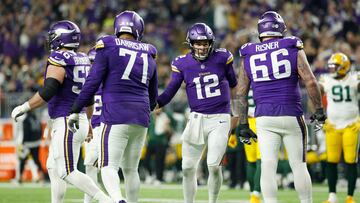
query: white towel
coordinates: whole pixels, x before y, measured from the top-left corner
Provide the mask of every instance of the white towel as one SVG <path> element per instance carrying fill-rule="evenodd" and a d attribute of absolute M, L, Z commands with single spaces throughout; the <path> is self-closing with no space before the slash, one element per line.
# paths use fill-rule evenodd
<path fill-rule="evenodd" d="M 184 131 L 182 135 L 183 140 L 192 144 L 199 145 L 201 145 L 205 144 L 204 134 L 203 125 L 203 115 L 195 112 L 191 112 L 189 118 L 189 120 Z"/>

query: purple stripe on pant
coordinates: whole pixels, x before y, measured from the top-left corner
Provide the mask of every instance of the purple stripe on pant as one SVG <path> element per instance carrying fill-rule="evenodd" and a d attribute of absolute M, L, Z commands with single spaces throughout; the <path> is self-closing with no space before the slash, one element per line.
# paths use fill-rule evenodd
<path fill-rule="evenodd" d="M 307 144 L 307 130 L 306 125 L 302 116 L 298 117 L 296 117 L 302 133 L 302 137 L 303 151 L 303 162 L 306 162 L 306 158 Z"/>
<path fill-rule="evenodd" d="M 73 171 L 74 171 L 74 166 L 73 147 L 73 132 L 70 131 L 67 126 L 66 117 L 64 117 L 65 125 L 64 145 L 64 155 L 65 163 L 66 173 L 69 174 Z"/>
<path fill-rule="evenodd" d="M 103 149 L 104 149 L 103 153 L 104 153 L 102 157 L 103 157 L 102 164 L 103 162 L 102 167 L 104 167 L 108 165 L 109 154 L 108 147 L 109 147 L 108 143 L 109 137 L 109 133 L 111 129 L 111 125 L 105 125 L 106 130 L 103 137 L 102 138 Z"/>

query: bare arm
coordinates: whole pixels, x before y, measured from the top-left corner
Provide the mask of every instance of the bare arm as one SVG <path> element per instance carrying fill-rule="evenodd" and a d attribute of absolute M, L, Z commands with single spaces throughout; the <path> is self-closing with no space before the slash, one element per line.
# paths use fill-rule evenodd
<path fill-rule="evenodd" d="M 86 107 L 86 112 L 87 118 L 89 121 L 89 125 L 88 134 L 86 138 L 85 139 L 86 142 L 90 142 L 92 140 L 93 136 L 92 126 L 91 122 L 91 118 L 93 114 L 94 108 L 94 106 L 92 105 Z"/>
<path fill-rule="evenodd" d="M 297 65 L 298 73 L 304 82 L 306 88 L 311 101 L 316 109 L 322 108 L 322 104 L 321 95 L 320 89 L 315 77 L 313 74 L 309 64 L 307 60 L 305 52 L 301 49 L 298 53 L 297 61 L 298 63 Z"/>
<path fill-rule="evenodd" d="M 324 87 L 320 82 L 319 84 L 320 92 L 322 96 L 325 95 L 325 91 Z"/>
<path fill-rule="evenodd" d="M 62 84 L 65 76 L 65 69 L 61 67 L 58 67 L 53 65 L 49 65 L 48 68 L 46 75 L 46 78 L 53 78 L 57 80 Z M 42 98 L 39 94 L 39 92 L 38 92 L 28 101 L 31 109 L 34 109 L 39 107 L 45 104 L 46 102 L 46 101 L 42 99 Z"/>
<path fill-rule="evenodd" d="M 250 81 L 244 69 L 244 63 L 243 58 L 241 58 L 240 65 L 240 69 L 238 79 L 238 84 L 236 94 L 234 99 L 235 105 L 235 111 L 238 112 L 240 124 L 244 124 L 248 123 L 248 100 L 247 98 L 250 86 Z"/>
<path fill-rule="evenodd" d="M 86 106 L 86 111 L 87 119 L 90 120 L 93 114 L 94 106 L 92 105 L 87 107 Z"/>

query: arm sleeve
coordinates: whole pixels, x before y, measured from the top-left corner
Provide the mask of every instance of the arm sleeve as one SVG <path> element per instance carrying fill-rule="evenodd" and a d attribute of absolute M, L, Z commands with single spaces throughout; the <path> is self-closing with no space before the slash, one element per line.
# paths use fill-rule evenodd
<path fill-rule="evenodd" d="M 174 96 L 181 85 L 183 80 L 183 76 L 181 72 L 179 72 L 173 71 L 172 74 L 170 83 L 168 85 L 162 94 L 158 97 L 157 102 L 159 104 L 159 108 L 160 107 L 164 106 L 169 103 Z"/>
<path fill-rule="evenodd" d="M 158 94 L 158 84 L 157 71 L 155 67 L 154 73 L 149 83 L 149 90 L 148 88 L 149 94 L 150 108 L 151 112 L 156 106 Z"/>
<path fill-rule="evenodd" d="M 72 107 L 72 113 L 79 113 L 84 106 L 89 106 L 93 100 L 93 97 L 102 82 L 104 77 L 106 76 L 108 67 L 106 54 L 104 54 L 105 50 L 103 49 L 98 49 L 96 55 L 95 60 L 90 71 L 89 75 L 86 79 L 85 83 L 80 93 Z"/>
<path fill-rule="evenodd" d="M 232 88 L 236 86 L 238 82 L 236 77 L 232 61 L 231 63 L 227 64 L 226 67 L 226 77 L 229 83 L 230 88 Z"/>

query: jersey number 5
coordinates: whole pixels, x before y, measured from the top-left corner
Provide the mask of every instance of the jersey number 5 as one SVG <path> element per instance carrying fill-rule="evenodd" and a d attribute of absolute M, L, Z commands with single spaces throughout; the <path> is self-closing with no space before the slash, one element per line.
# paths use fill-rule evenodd
<path fill-rule="evenodd" d="M 75 66 L 73 70 L 73 80 L 75 84 L 72 87 L 72 91 L 77 94 L 79 94 L 81 90 L 81 89 L 85 82 L 89 72 L 90 68 L 90 66 Z"/>

